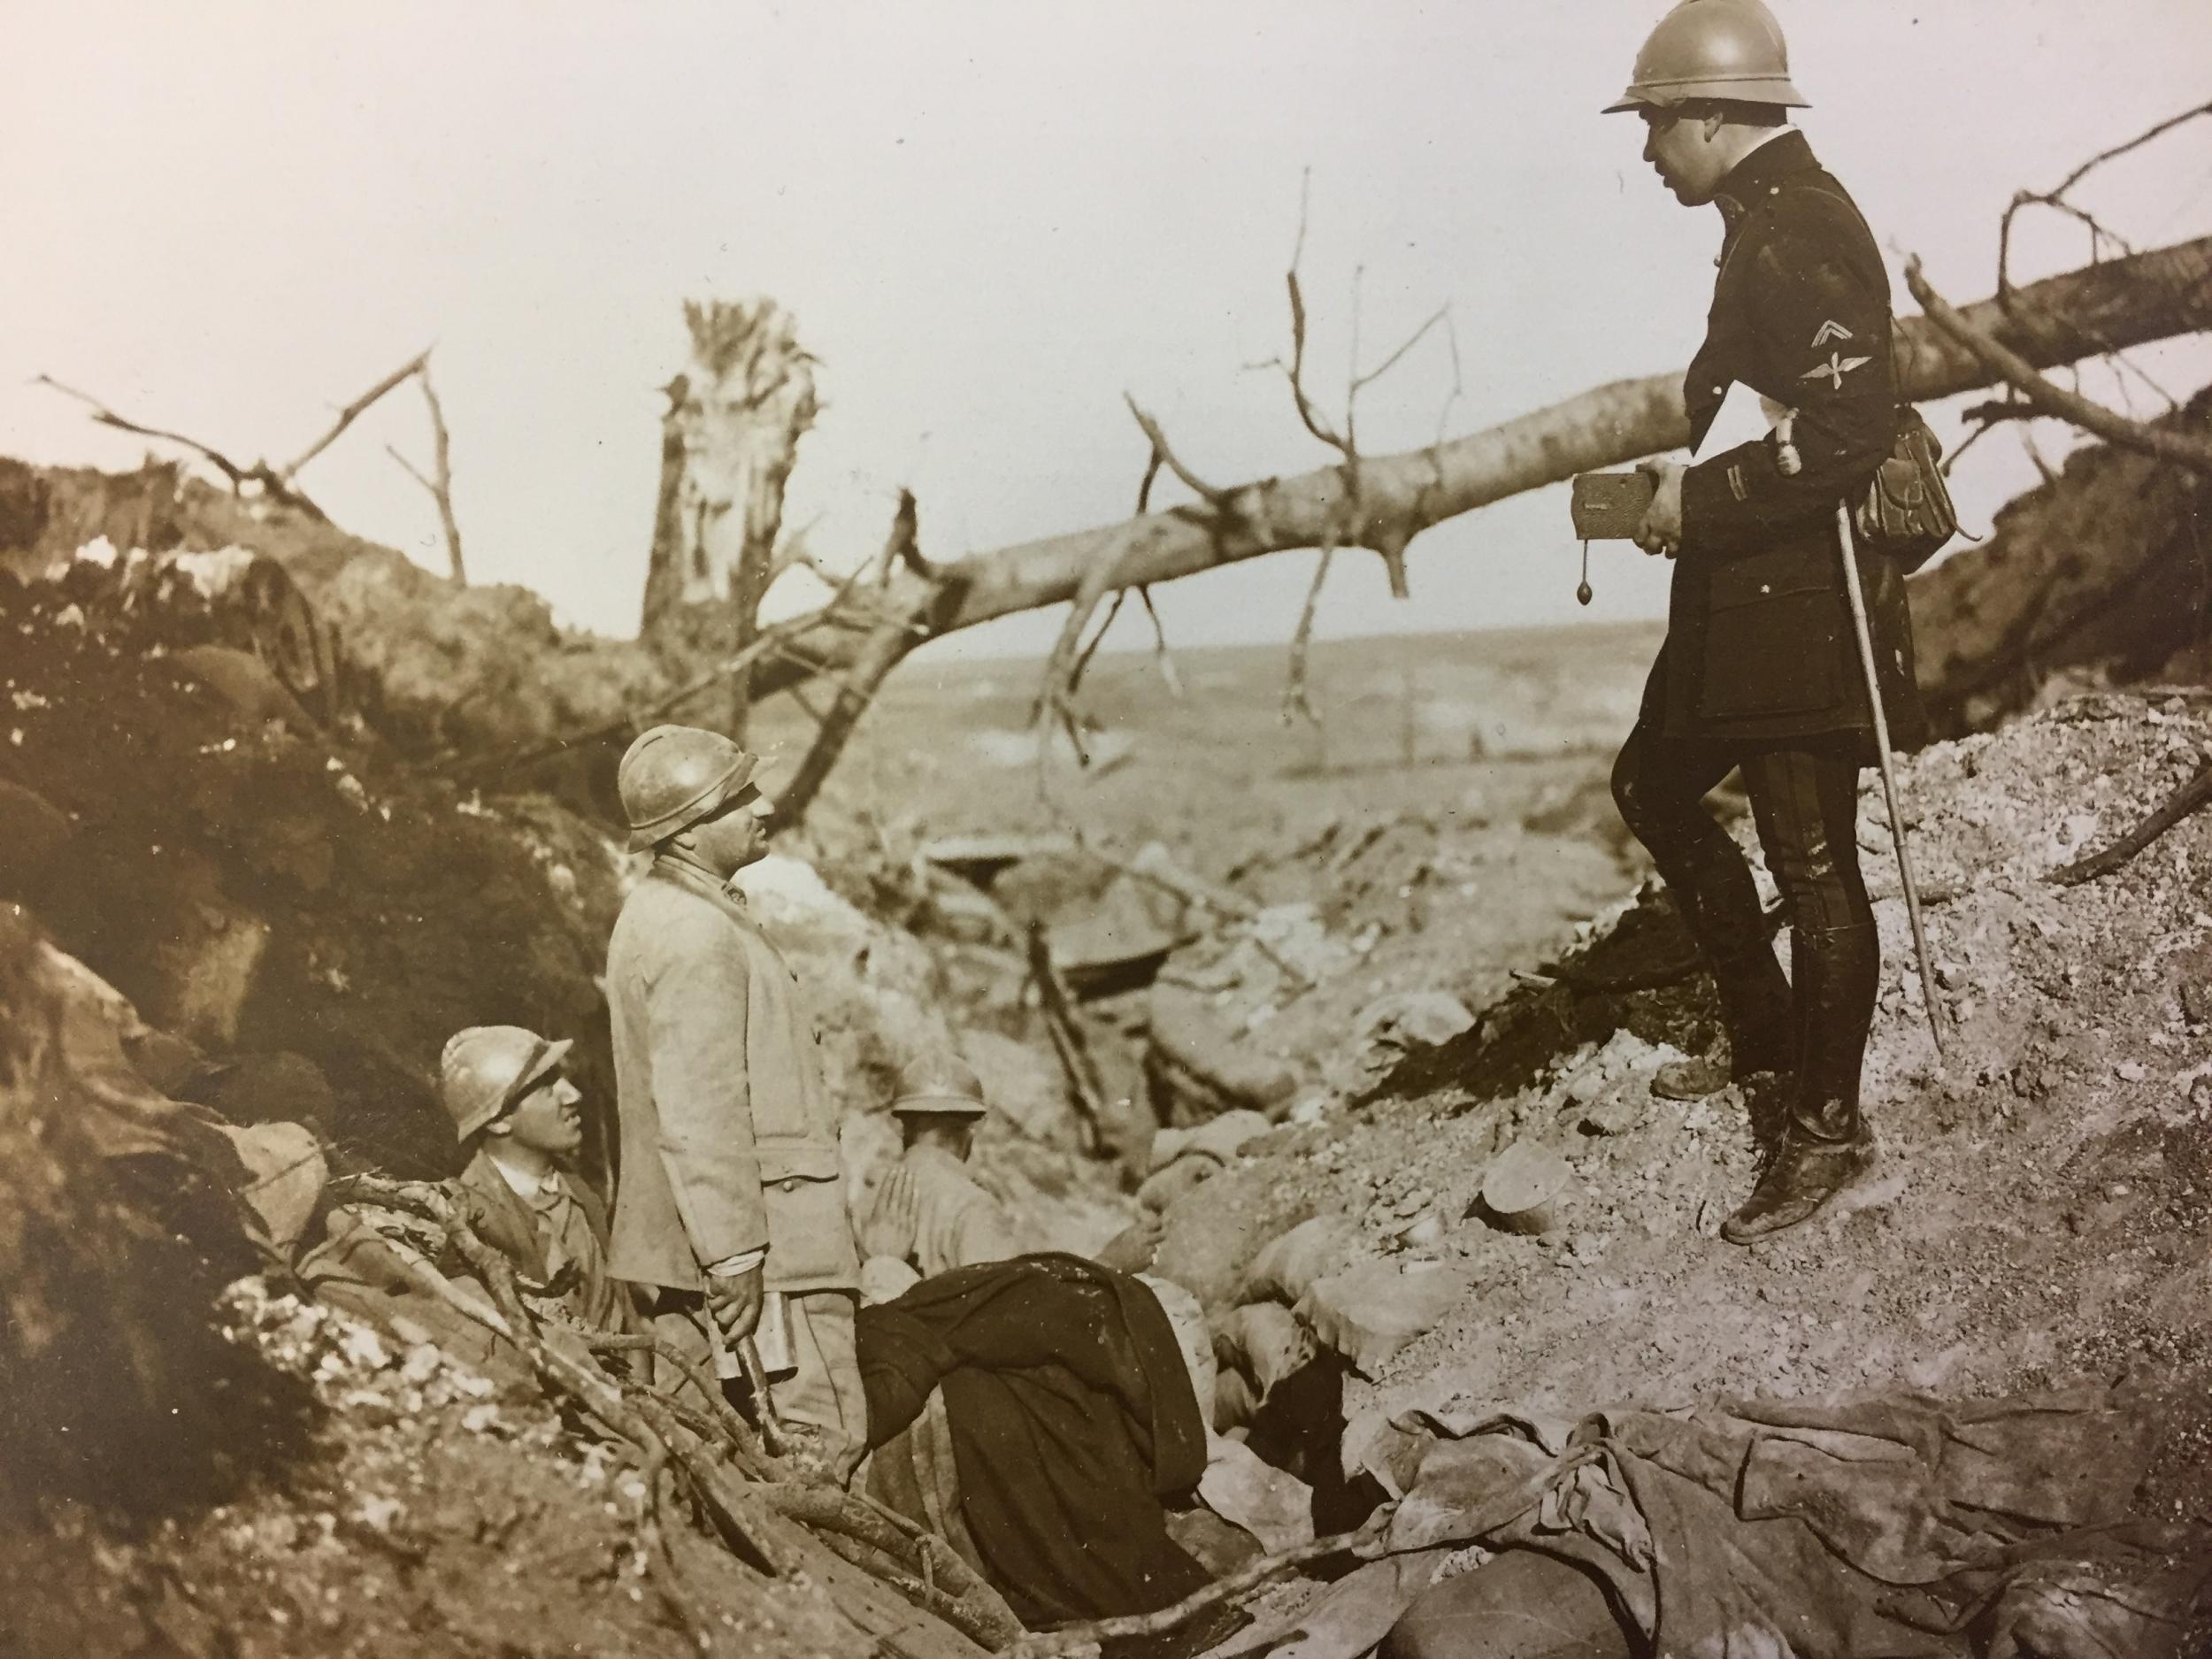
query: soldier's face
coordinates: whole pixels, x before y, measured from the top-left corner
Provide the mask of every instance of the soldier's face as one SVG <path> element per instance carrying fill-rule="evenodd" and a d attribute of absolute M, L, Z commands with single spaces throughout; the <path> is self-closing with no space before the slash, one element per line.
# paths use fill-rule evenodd
<path fill-rule="evenodd" d="M 556 1157 L 565 1157 L 573 1154 L 581 1143 L 580 1094 L 557 1070 L 534 1087 L 489 1128 L 489 1133 L 511 1139 L 514 1144 Z"/>
<path fill-rule="evenodd" d="M 710 867 L 727 877 L 759 860 L 768 850 L 767 820 L 772 816 L 773 804 L 749 786 L 718 813 L 694 826 L 688 834 L 696 854 Z"/>
<path fill-rule="evenodd" d="M 1647 107 L 1640 112 L 1647 130 L 1643 156 L 1680 204 L 1694 206 L 1708 203 L 1725 168 L 1712 142 L 1718 122 Z"/>

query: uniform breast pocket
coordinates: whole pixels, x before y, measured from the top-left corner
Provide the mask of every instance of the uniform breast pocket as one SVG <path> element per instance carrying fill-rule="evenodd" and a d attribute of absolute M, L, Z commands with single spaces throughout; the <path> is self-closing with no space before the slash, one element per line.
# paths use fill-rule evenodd
<path fill-rule="evenodd" d="M 1842 702 L 1841 650 L 1844 615 L 1841 600 L 1824 569 L 1825 560 L 1813 550 L 1786 549 L 1737 559 L 1715 569 L 1710 582 L 1701 714 L 1718 719 L 1817 712 L 1836 707 Z"/>

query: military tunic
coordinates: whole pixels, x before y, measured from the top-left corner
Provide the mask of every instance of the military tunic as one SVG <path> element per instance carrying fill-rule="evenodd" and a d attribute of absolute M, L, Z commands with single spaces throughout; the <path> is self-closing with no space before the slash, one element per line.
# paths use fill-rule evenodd
<path fill-rule="evenodd" d="M 1671 595 L 1668 638 L 1647 688 L 1643 718 L 1671 738 L 1717 739 L 1737 747 L 1870 730 L 1871 722 L 1843 580 L 1834 514 L 1839 499 L 1856 501 L 1891 449 L 1899 429 L 1888 278 L 1871 234 L 1841 185 L 1819 165 L 1802 134 L 1790 130 L 1758 147 L 1732 168 L 1715 195 L 1726 227 L 1705 340 L 1686 375 L 1685 396 L 1694 442 L 1701 442 L 1735 381 L 1793 411 L 1789 439 L 1798 467 L 1791 472 L 1774 434 L 1691 465 L 1683 477 L 1683 534 Z M 1913 680 L 1910 628 L 1901 573 L 1888 558 L 1862 551 L 1859 564 L 1893 741 L 1916 743 L 1925 728 Z"/>

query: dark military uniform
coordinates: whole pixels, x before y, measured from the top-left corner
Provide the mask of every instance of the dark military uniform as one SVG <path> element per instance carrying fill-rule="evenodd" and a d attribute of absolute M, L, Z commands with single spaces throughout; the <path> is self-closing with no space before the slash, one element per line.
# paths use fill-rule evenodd
<path fill-rule="evenodd" d="M 1786 474 L 1770 438 L 1746 443 L 1691 466 L 1683 480 L 1683 540 L 1671 598 L 1669 638 L 1647 689 L 1644 713 L 1673 738 L 1715 738 L 1734 743 L 1871 730 L 1833 521 L 1839 498 L 1859 496 L 1895 441 L 1898 421 L 1888 279 L 1874 240 L 1841 185 L 1818 165 L 1802 134 L 1791 130 L 1755 150 L 1724 180 L 1715 196 L 1726 228 L 1706 340 L 1686 373 L 1684 392 L 1694 442 L 1701 442 L 1734 380 L 1795 411 L 1791 436 L 1801 470 Z M 1889 559 L 1862 556 L 1860 566 L 1893 738 L 1913 744 L 1924 725 L 1913 683 L 1909 621 L 1901 573 Z"/>
<path fill-rule="evenodd" d="M 1650 850 L 1715 973 L 1739 1077 L 1761 1070 L 1796 1074 L 1791 1120 L 1799 1133 L 1828 1144 L 1859 1141 L 1858 1078 L 1879 973 L 1878 944 L 1856 856 L 1857 774 L 1874 759 L 1870 713 L 1843 580 L 1836 505 L 1863 494 L 1898 433 L 1887 277 L 1871 234 L 1841 186 L 1818 165 L 1802 135 L 1788 130 L 1745 156 L 1715 192 L 1726 227 L 1706 341 L 1688 371 L 1685 401 L 1701 442 L 1734 380 L 1793 410 L 1787 449 L 1774 434 L 1701 461 L 1683 476 L 1683 528 L 1671 595 L 1669 635 L 1648 680 L 1640 719 L 1617 764 L 1613 787 L 1625 820 Z M 1922 731 L 1901 571 L 1878 554 L 1858 560 L 1893 736 L 1909 742 Z M 1793 932 L 1793 990 L 1772 956 L 1751 876 L 1739 850 L 1701 804 L 1702 795 L 1740 765 Z"/>

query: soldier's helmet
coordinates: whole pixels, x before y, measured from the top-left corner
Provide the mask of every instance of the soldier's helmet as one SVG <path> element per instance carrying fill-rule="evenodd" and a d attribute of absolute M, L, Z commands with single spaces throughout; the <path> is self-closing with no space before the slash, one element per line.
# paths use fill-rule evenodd
<path fill-rule="evenodd" d="M 465 1027 L 448 1041 L 441 1057 L 441 1097 L 462 1141 L 494 1121 L 530 1091 L 531 1087 L 558 1066 L 572 1047 L 571 1040 L 550 1041 L 525 1028 L 510 1025 Z"/>
<path fill-rule="evenodd" d="M 1779 24 L 1761 0 L 1682 0 L 1653 29 L 1637 57 L 1627 88 L 1604 112 L 1673 107 L 1689 100 L 1713 99 L 1800 108 L 1809 104 L 1790 79 L 1786 44 Z"/>
<path fill-rule="evenodd" d="M 618 790 L 630 831 L 629 844 L 633 851 L 652 847 L 714 813 L 751 780 L 760 759 L 723 734 L 698 728 L 664 724 L 648 729 L 631 744 L 618 768 Z"/>
<path fill-rule="evenodd" d="M 890 1107 L 895 1115 L 962 1116 L 981 1118 L 988 1112 L 979 1075 L 965 1062 L 950 1053 L 930 1053 L 906 1066 L 900 1074 L 897 1096 Z"/>

